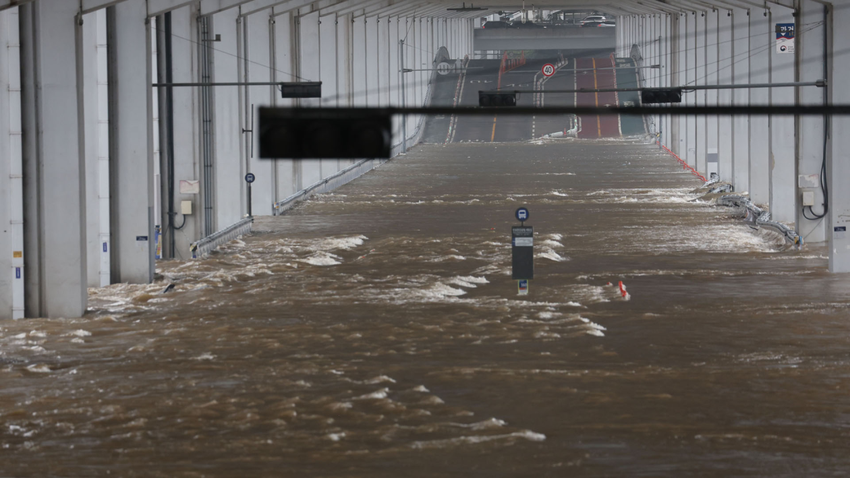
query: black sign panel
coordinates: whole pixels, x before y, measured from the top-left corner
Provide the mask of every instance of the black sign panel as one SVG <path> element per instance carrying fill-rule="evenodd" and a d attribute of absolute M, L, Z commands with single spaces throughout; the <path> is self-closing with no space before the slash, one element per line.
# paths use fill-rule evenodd
<path fill-rule="evenodd" d="M 389 158 L 391 151 L 392 129 L 391 115 L 383 110 L 328 108 L 272 108 L 264 107 L 259 109 L 259 148 L 260 158 L 267 159 L 285 158 L 298 159 L 348 159 Z"/>
<path fill-rule="evenodd" d="M 321 90 L 322 82 L 285 82 L 279 84 L 281 92 L 282 98 L 321 98 Z"/>
<path fill-rule="evenodd" d="M 527 279 L 533 279 L 533 274 L 534 270 L 533 265 L 533 227 L 512 227 L 512 278 L 516 280 Z"/>

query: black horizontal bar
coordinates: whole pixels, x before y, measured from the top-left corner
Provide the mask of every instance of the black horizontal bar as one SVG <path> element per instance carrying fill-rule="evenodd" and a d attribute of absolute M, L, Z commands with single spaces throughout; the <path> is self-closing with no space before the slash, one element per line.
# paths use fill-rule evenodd
<path fill-rule="evenodd" d="M 675 106 L 591 107 L 555 106 L 537 107 L 514 106 L 500 107 L 424 107 L 352 108 L 322 108 L 327 111 L 333 111 L 332 115 L 361 114 L 366 110 L 379 114 L 397 115 L 402 114 L 425 115 L 491 116 L 496 115 L 513 116 L 536 115 L 563 115 L 567 114 L 584 115 L 705 115 L 709 116 L 722 115 L 740 116 L 745 115 L 761 116 L 778 115 L 792 116 L 796 115 L 807 116 L 841 116 L 850 115 L 850 105 L 831 105 L 827 106 L 817 105 L 805 106 L 786 105 L 782 106 Z"/>

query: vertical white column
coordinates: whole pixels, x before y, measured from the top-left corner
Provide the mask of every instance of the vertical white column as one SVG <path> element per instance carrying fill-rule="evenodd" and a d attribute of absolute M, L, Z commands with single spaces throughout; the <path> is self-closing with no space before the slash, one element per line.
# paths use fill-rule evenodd
<path fill-rule="evenodd" d="M 299 47 L 300 76 L 306 80 L 315 81 L 320 81 L 322 73 L 321 69 L 323 48 L 318 13 L 316 12 L 300 16 Z M 321 160 L 303 160 L 299 162 L 301 170 L 300 183 L 302 189 L 322 180 Z M 318 105 L 319 101 L 313 100 L 302 101 L 302 105 Z"/>
<path fill-rule="evenodd" d="M 320 47 L 321 51 L 320 56 L 320 79 L 323 83 L 323 96 L 328 98 L 337 96 L 336 86 L 337 78 L 337 63 L 336 14 L 332 14 L 319 17 Z M 319 161 L 321 165 L 321 179 L 333 174 L 338 170 L 339 160 L 335 159 L 324 159 Z M 332 107 L 336 105 L 335 101 L 329 101 L 323 100 L 321 104 L 325 107 Z"/>
<path fill-rule="evenodd" d="M 0 161 L 0 201 L 5 205 L 0 208 L 0 319 L 20 319 L 24 317 L 24 275 L 22 153 L 20 45 L 17 7 L 0 12 L 0 85 L 0 158 L 8 158 Z"/>
<path fill-rule="evenodd" d="M 828 220 L 822 216 L 824 212 L 824 195 L 820 185 L 821 171 L 828 152 L 825 148 L 825 118 L 805 116 L 798 119 L 797 126 L 797 176 L 805 179 L 797 196 L 797 231 L 808 243 L 826 242 Z M 796 49 L 795 57 L 798 80 L 802 82 L 813 82 L 827 77 L 825 51 L 827 40 L 825 36 L 827 26 L 816 24 L 825 20 L 825 6 L 813 0 L 800 0 L 800 14 L 797 18 Z M 799 102 L 805 105 L 822 105 L 827 90 L 823 88 L 803 87 L 797 89 Z M 803 208 L 800 196 L 803 192 L 813 192 L 815 200 L 813 208 Z M 815 178 L 814 184 L 807 181 L 811 178 Z M 805 29 L 802 25 L 812 25 Z"/>
<path fill-rule="evenodd" d="M 85 172 L 87 188 L 86 195 L 86 216 L 87 270 L 88 287 L 99 287 L 107 284 L 101 284 L 101 256 L 109 254 L 111 247 L 107 244 L 107 253 L 102 252 L 103 248 L 100 244 L 100 213 L 99 209 L 100 183 L 99 172 L 100 140 L 99 116 L 100 104 L 99 91 L 101 79 L 99 73 L 101 48 L 105 51 L 106 39 L 99 34 L 105 33 L 105 10 L 83 15 L 83 38 L 82 42 L 83 82 L 84 94 L 87 99 L 83 104 L 85 124 Z M 104 108 L 108 107 L 108 100 L 104 98 Z M 104 140 L 108 145 L 108 131 Z M 107 178 L 107 197 L 108 195 L 108 176 Z"/>
<path fill-rule="evenodd" d="M 684 84 L 691 85 L 696 84 L 696 65 L 698 61 L 696 41 L 697 39 L 697 28 L 696 13 L 690 12 L 685 15 L 684 19 L 686 26 L 685 33 L 686 37 L 685 68 L 685 80 Z M 696 156 L 697 146 L 696 129 L 697 116 L 688 116 L 685 118 L 686 124 L 686 129 L 685 154 L 681 157 L 686 160 L 688 164 L 695 168 L 697 167 Z M 685 94 L 685 103 L 689 106 L 696 106 L 696 100 L 699 92 Z"/>
<path fill-rule="evenodd" d="M 379 29 L 380 24 L 378 17 L 369 17 L 364 19 L 365 24 L 364 33 L 366 37 L 365 74 L 364 78 L 367 94 L 366 102 L 368 106 L 380 106 L 380 101 L 379 89 L 380 81 L 380 57 L 379 38 L 380 34 Z"/>
<path fill-rule="evenodd" d="M 676 68 L 674 80 L 674 84 L 678 86 L 687 84 L 688 78 L 688 69 L 691 62 L 689 58 L 692 54 L 689 50 L 688 19 L 687 14 L 680 14 L 678 17 L 678 26 L 677 49 L 678 61 Z M 689 144 L 689 117 L 681 115 L 673 119 L 678 122 L 678 141 L 675 146 L 675 150 L 682 159 L 687 159 Z M 693 95 L 685 94 L 683 98 L 683 102 L 688 106 Z"/>
<path fill-rule="evenodd" d="M 292 82 L 299 81 L 296 62 L 292 28 L 293 24 L 291 14 L 287 12 L 275 16 L 273 20 L 274 38 L 274 61 L 275 69 L 272 73 L 276 81 Z M 288 197 L 297 191 L 294 186 L 295 161 L 288 159 L 276 159 L 276 184 L 273 193 L 277 201 Z M 297 105 L 297 100 L 282 98 L 276 93 L 274 99 L 276 105 L 286 107 Z M 245 184 L 243 179 L 239 178 L 241 184 Z"/>
<path fill-rule="evenodd" d="M 245 194 L 243 173 L 240 161 L 241 157 L 240 142 L 241 131 L 238 114 L 239 108 L 239 89 L 235 87 L 218 87 L 213 89 L 214 101 L 214 144 L 215 148 L 214 181 L 216 191 L 214 208 L 217 224 L 225 226 L 237 222 L 247 211 L 243 208 L 241 199 Z M 229 9 L 212 16 L 213 31 L 211 36 L 221 35 L 221 41 L 215 43 L 212 53 L 212 76 L 215 82 L 239 82 L 238 68 L 237 29 L 238 9 Z M 279 81 L 293 81 L 287 78 Z"/>
<path fill-rule="evenodd" d="M 26 315 L 32 317 L 79 317 L 85 312 L 87 301 L 87 283 L 85 213 L 84 139 L 81 133 L 82 71 L 81 59 L 82 27 L 77 16 L 78 4 L 61 0 L 42 0 L 21 6 L 22 79 L 23 93 L 22 101 L 24 142 L 23 150 L 25 223 Z"/>
<path fill-rule="evenodd" d="M 717 72 L 717 83 L 723 85 L 729 85 L 733 83 L 734 74 L 733 57 L 733 26 L 731 10 L 720 10 L 719 14 L 716 41 L 718 67 Z M 719 176 L 721 180 L 734 184 L 733 161 L 733 125 L 732 116 L 722 115 L 718 119 L 718 142 Z M 732 106 L 733 90 L 729 89 L 717 90 L 717 106 Z M 741 184 L 736 187 L 743 187 Z"/>
<path fill-rule="evenodd" d="M 271 61 L 270 48 L 270 16 L 271 10 L 265 10 L 242 18 L 246 33 L 245 51 L 246 55 L 245 70 L 245 82 L 267 83 L 271 82 L 273 65 Z M 272 161 L 259 159 L 257 142 L 258 136 L 255 131 L 253 135 L 253 147 L 249 148 L 248 167 L 250 172 L 254 174 L 257 180 L 251 186 L 252 200 L 252 215 L 270 215 L 274 212 L 272 206 L 275 199 L 273 192 L 274 176 Z M 271 97 L 273 86 L 249 86 L 247 89 L 248 105 L 254 116 L 250 121 L 247 129 L 257 130 L 259 108 L 272 105 Z M 323 84 L 323 90 L 327 87 Z"/>
<path fill-rule="evenodd" d="M 353 17 L 353 36 L 352 55 L 353 81 L 352 88 L 354 96 L 353 101 L 355 106 L 367 106 L 368 91 L 367 72 L 369 56 L 367 29 L 366 17 Z"/>
<path fill-rule="evenodd" d="M 733 9 L 733 84 L 746 84 L 750 82 L 748 57 L 750 53 L 749 11 L 742 9 Z M 749 117 L 744 115 L 734 116 L 732 125 L 733 143 L 733 176 L 732 181 L 737 191 L 744 192 L 749 188 Z M 733 105 L 738 106 L 749 106 L 749 89 L 734 89 L 733 94 Z"/>
<path fill-rule="evenodd" d="M 769 118 L 770 124 L 769 193 L 770 209 L 773 220 L 791 223 L 796 220 L 797 200 L 796 201 L 795 120 L 793 116 L 774 116 Z M 770 67 L 771 83 L 786 83 L 795 81 L 795 55 L 791 53 L 778 53 L 774 44 L 775 37 L 774 26 L 779 23 L 796 23 L 791 10 L 777 5 L 771 9 L 769 37 L 770 45 L 768 52 L 772 61 Z M 795 92 L 793 88 L 772 88 L 769 92 L 771 105 L 793 105 L 795 101 Z"/>
<path fill-rule="evenodd" d="M 850 162 L 847 155 L 850 148 L 850 116 L 834 116 L 831 120 L 830 140 L 831 144 L 831 153 L 828 159 L 829 210 L 829 226 L 828 230 L 830 255 L 829 270 L 835 273 L 850 272 L 850 206 L 850 188 L 843 187 L 850 175 Z M 844 27 L 850 23 L 850 9 L 842 5 L 837 7 L 837 1 L 832 7 L 828 27 L 832 37 L 828 58 L 832 63 L 829 81 L 829 97 L 832 104 L 850 104 L 850 93 L 844 84 L 845 79 L 850 77 L 850 59 L 844 52 L 850 43 L 850 32 Z"/>
<path fill-rule="evenodd" d="M 703 85 L 718 85 L 718 50 L 717 46 L 718 38 L 717 32 L 719 11 L 711 10 L 705 13 L 705 78 Z M 712 173 L 719 174 L 718 139 L 718 116 L 706 116 L 705 121 L 705 141 L 703 150 L 705 154 L 705 177 L 710 178 Z M 716 106 L 718 102 L 718 90 L 706 90 L 705 104 L 709 106 Z"/>
<path fill-rule="evenodd" d="M 695 16 L 695 78 L 694 85 L 705 85 L 709 66 L 707 60 L 706 35 L 707 20 L 704 12 L 698 12 Z M 707 117 L 704 115 L 698 115 L 695 119 L 695 168 L 699 171 L 705 173 L 707 169 L 706 159 L 707 151 Z M 695 93 L 695 102 L 697 106 L 705 106 L 707 101 L 707 94 L 708 90 L 697 90 Z"/>
<path fill-rule="evenodd" d="M 769 119 L 765 116 L 750 116 L 750 152 L 749 189 L 750 197 L 754 203 L 765 205 L 769 203 Z M 770 68 L 769 63 L 772 44 L 771 37 L 772 33 L 769 28 L 770 22 L 765 10 L 753 9 L 750 13 L 750 47 L 749 51 L 750 83 L 768 83 L 770 79 Z M 757 88 L 750 91 L 750 105 L 758 105 L 763 106 L 769 104 L 769 90 L 764 88 Z"/>
<path fill-rule="evenodd" d="M 151 114 L 152 102 L 149 41 L 145 5 L 138 2 L 124 2 L 109 8 L 107 13 L 109 70 L 109 120 L 111 216 L 112 240 L 112 269 L 111 278 L 112 282 L 145 283 L 152 281 L 154 272 L 153 261 L 154 242 L 153 219 L 153 165 L 151 156 L 152 132 Z"/>

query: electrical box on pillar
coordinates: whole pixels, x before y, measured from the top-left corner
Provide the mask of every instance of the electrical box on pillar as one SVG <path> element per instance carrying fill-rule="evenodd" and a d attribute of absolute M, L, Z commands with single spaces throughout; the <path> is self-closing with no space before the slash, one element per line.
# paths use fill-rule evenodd
<path fill-rule="evenodd" d="M 643 104 L 674 103 L 681 103 L 682 99 L 682 88 L 660 88 L 656 89 L 641 89 L 641 100 Z"/>
<path fill-rule="evenodd" d="M 391 151 L 392 129 L 391 115 L 385 110 L 345 108 L 259 108 L 259 150 L 260 158 L 265 159 L 287 158 L 292 159 L 339 159 L 390 158 Z"/>
<path fill-rule="evenodd" d="M 479 91 L 479 106 L 492 106 L 497 107 L 512 106 L 516 106 L 516 92 Z"/>

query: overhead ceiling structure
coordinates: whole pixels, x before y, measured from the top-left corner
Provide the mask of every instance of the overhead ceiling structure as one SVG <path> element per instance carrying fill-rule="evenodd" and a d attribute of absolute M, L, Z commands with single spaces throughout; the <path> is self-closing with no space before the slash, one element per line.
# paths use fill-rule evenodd
<path fill-rule="evenodd" d="M 289 8 L 294 9 L 311 5 L 320 10 L 337 10 L 346 9 L 354 11 L 364 8 L 400 15 L 408 14 L 449 18 L 468 18 L 486 15 L 487 11 L 463 11 L 466 2 L 411 0 L 146 0 L 148 15 L 155 16 L 187 5 L 200 3 L 201 14 L 212 14 L 240 6 L 244 12 L 256 11 L 271 7 Z M 515 0 L 489 0 L 474 4 L 478 7 L 483 7 L 491 10 L 532 8 L 537 9 L 578 9 L 597 10 L 619 15 L 667 14 L 693 13 L 736 8 L 769 10 L 773 5 L 794 8 L 794 0 L 604 0 L 597 1 L 583 0 L 530 0 L 526 2 Z M 92 12 L 128 0 L 80 0 L 82 13 Z M 0 0 L 0 10 L 28 3 L 34 0 Z"/>

